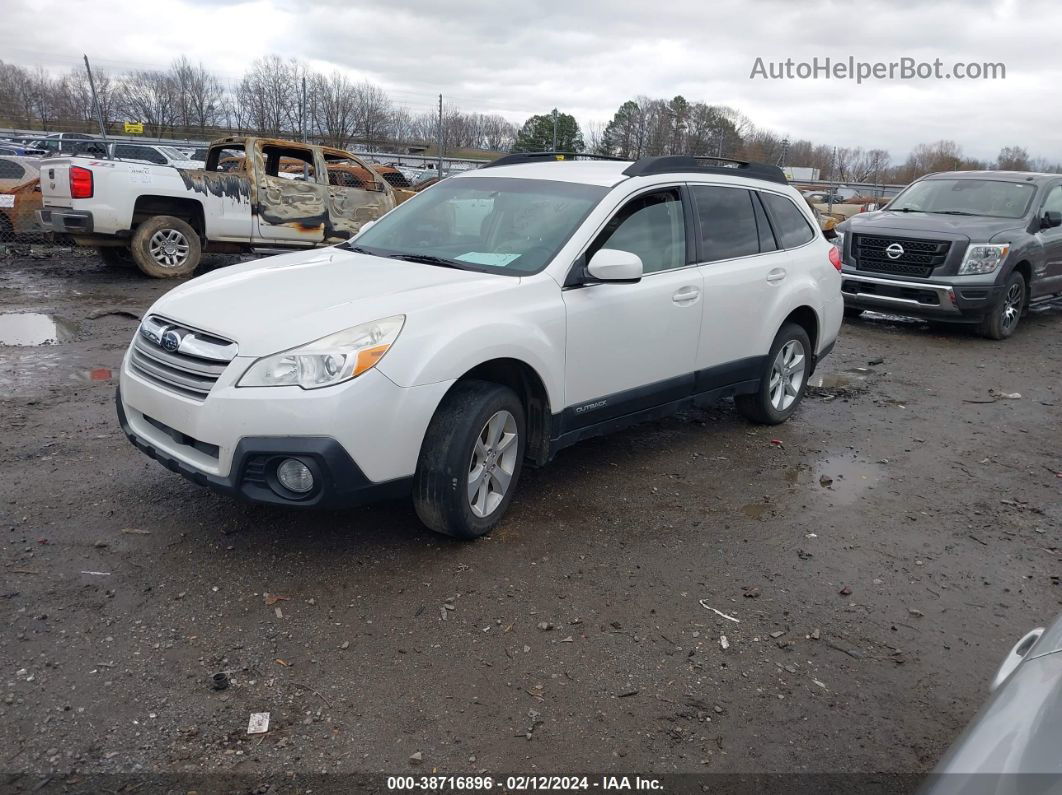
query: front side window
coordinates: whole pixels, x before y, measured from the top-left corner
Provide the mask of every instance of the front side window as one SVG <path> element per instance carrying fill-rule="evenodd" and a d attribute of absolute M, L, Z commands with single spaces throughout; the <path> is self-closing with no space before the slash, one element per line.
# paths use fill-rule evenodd
<path fill-rule="evenodd" d="M 381 256 L 473 270 L 521 275 L 538 272 L 547 265 L 608 191 L 606 187 L 547 180 L 476 176 L 448 178 L 389 212 L 349 244 L 352 250 Z"/>
<path fill-rule="evenodd" d="M 1050 190 L 1045 200 L 1043 208 L 1043 212 L 1062 212 L 1062 185 L 1058 185 Z"/>
<path fill-rule="evenodd" d="M 773 193 L 761 192 L 760 196 L 772 218 L 775 234 L 782 248 L 794 248 L 810 242 L 815 237 L 815 232 L 806 217 L 789 198 Z"/>
<path fill-rule="evenodd" d="M 952 215 L 979 216 L 1018 219 L 1025 215 L 1037 189 L 1032 183 L 985 179 L 975 179 L 933 178 L 914 183 L 893 200 L 885 209 L 893 211 L 919 212 Z"/>
<path fill-rule="evenodd" d="M 728 259 L 760 253 L 761 249 L 753 198 L 747 189 L 704 185 L 691 187 L 700 229 L 701 261 L 708 262 Z"/>
<path fill-rule="evenodd" d="M 643 273 L 648 274 L 681 267 L 687 264 L 685 226 L 681 199 L 677 189 L 668 189 L 639 196 L 623 207 L 609 222 L 587 253 L 587 261 L 601 248 L 622 250 L 638 255 L 643 265 Z"/>

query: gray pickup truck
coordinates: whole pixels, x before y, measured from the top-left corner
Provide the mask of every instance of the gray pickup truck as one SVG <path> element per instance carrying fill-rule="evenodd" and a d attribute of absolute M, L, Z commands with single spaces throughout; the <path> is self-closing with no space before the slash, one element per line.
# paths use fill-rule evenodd
<path fill-rule="evenodd" d="M 934 173 L 912 183 L 881 210 L 858 214 L 836 227 L 843 254 L 842 285 L 847 317 L 871 309 L 947 322 L 978 324 L 983 335 L 998 340 L 1011 336 L 1028 306 L 1062 296 L 1062 175 L 998 171 Z"/>

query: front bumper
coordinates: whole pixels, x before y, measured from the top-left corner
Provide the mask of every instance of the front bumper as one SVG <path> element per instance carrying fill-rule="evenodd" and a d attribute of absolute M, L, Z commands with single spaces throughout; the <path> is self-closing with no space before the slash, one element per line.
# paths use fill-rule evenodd
<path fill-rule="evenodd" d="M 302 390 L 297 387 L 237 388 L 236 383 L 253 358 L 237 357 L 222 374 L 205 399 L 194 399 L 174 392 L 131 369 L 128 351 L 121 370 L 117 410 L 124 432 L 137 447 L 172 470 L 211 488 L 255 501 L 295 505 L 350 505 L 399 494 L 407 490 L 430 419 L 451 382 L 404 388 L 396 385 L 375 368 L 344 384 L 317 390 Z M 298 457 L 320 476 L 321 488 L 304 499 L 278 488 L 272 471 L 282 457 Z"/>
<path fill-rule="evenodd" d="M 126 415 L 119 389 L 116 393 L 117 414 L 123 431 L 134 446 L 169 469 L 200 485 L 228 495 L 259 503 L 305 507 L 345 507 L 409 495 L 412 477 L 377 483 L 369 480 L 338 441 L 329 437 L 244 437 L 236 444 L 228 476 L 207 473 L 173 456 L 134 432 Z M 285 489 L 277 480 L 274 473 L 278 464 L 288 458 L 296 458 L 309 467 L 314 476 L 315 486 L 308 494 L 296 494 Z M 181 445 L 190 439 L 174 429 L 167 428 L 164 432 Z"/>
<path fill-rule="evenodd" d="M 900 314 L 954 322 L 977 322 L 997 303 L 1001 288 L 992 283 L 964 282 L 960 279 L 944 281 L 910 281 L 869 275 L 864 272 L 844 269 L 842 273 L 842 293 L 846 307 L 894 312 Z"/>
<path fill-rule="evenodd" d="M 76 210 L 65 208 L 45 207 L 37 212 L 38 221 L 43 228 L 57 233 L 82 235 L 94 233 L 93 215 L 90 211 Z"/>

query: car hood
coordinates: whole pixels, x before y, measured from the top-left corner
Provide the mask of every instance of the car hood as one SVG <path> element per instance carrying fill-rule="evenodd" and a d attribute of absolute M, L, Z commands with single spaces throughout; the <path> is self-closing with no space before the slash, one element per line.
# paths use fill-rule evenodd
<path fill-rule="evenodd" d="M 277 256 L 223 268 L 190 281 L 161 297 L 149 312 L 237 342 L 240 356 L 264 356 L 297 346 L 350 327 L 399 314 L 408 315 L 424 308 L 477 299 L 490 293 L 515 288 L 521 280 L 509 276 L 468 271 L 359 254 L 334 247 Z"/>
<path fill-rule="evenodd" d="M 1022 227 L 1022 219 L 1004 219 L 980 216 L 955 216 L 926 213 L 908 213 L 883 210 L 855 215 L 838 226 L 839 231 L 868 234 L 889 233 L 898 235 L 941 234 L 950 238 L 965 237 L 978 242 L 986 242 L 1001 232 Z"/>

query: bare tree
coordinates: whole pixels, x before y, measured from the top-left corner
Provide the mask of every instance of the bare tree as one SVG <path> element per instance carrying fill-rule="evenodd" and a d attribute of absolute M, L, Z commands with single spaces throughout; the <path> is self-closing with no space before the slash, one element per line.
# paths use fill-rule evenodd
<path fill-rule="evenodd" d="M 1002 148 L 998 156 L 996 164 L 998 169 L 1004 170 L 1028 171 L 1031 167 L 1031 161 L 1028 153 L 1023 147 L 1015 146 L 1007 146 Z"/>
<path fill-rule="evenodd" d="M 122 82 L 119 101 L 119 108 L 129 120 L 141 122 L 154 129 L 155 137 L 161 137 L 174 126 L 179 117 L 176 88 L 170 75 L 159 71 L 136 71 L 127 76 Z"/>
<path fill-rule="evenodd" d="M 177 123 L 187 129 L 198 129 L 200 133 L 217 124 L 222 114 L 224 91 L 220 81 L 205 69 L 202 63 L 194 65 L 183 55 L 171 65 L 170 75 L 178 110 Z"/>

